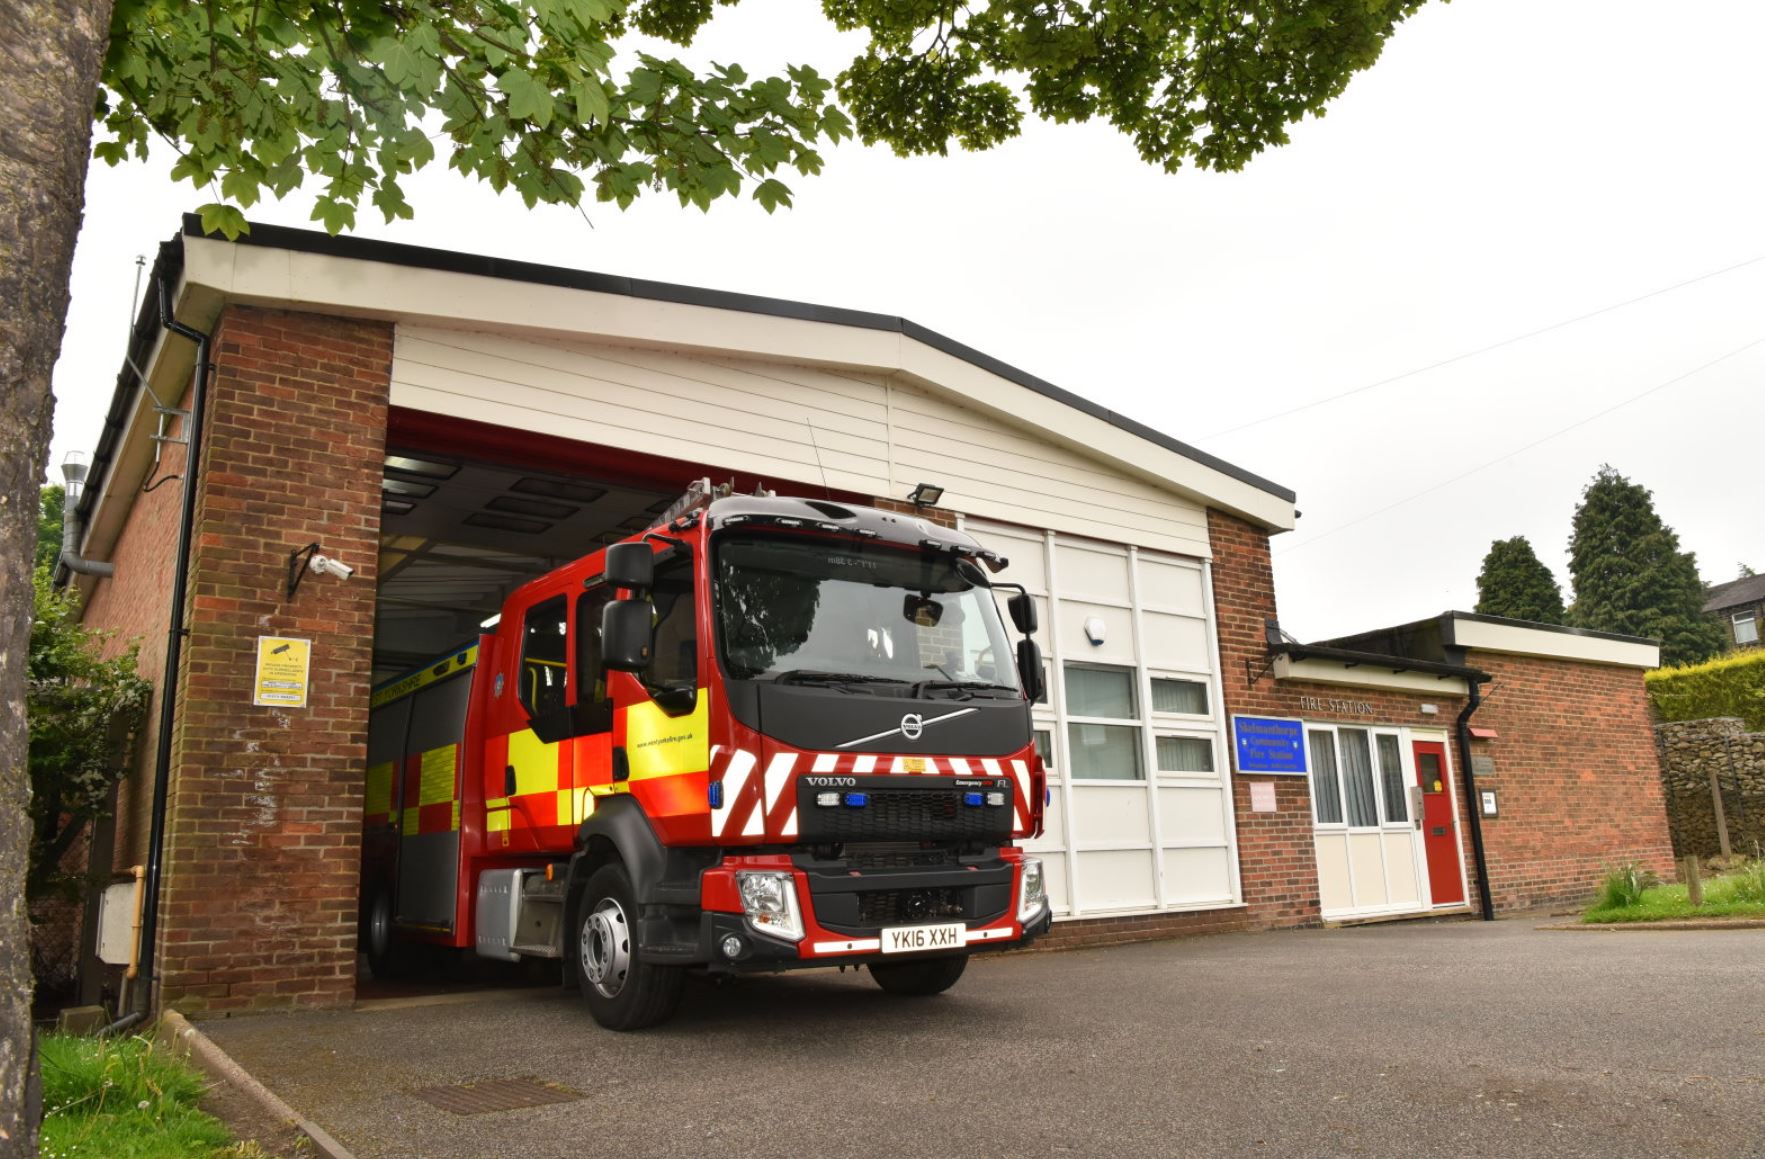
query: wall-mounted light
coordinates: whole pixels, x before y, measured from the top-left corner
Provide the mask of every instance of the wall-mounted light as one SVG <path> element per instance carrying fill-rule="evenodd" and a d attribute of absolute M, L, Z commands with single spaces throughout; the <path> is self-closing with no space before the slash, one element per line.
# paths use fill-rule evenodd
<path fill-rule="evenodd" d="M 1437 705 L 1429 703 L 1424 703 L 1419 705 L 1419 712 L 1425 715 L 1437 715 L 1439 710 Z"/>
<path fill-rule="evenodd" d="M 908 499 L 917 507 L 923 508 L 933 506 L 939 503 L 945 490 L 942 486 L 921 482 L 910 492 Z"/>
<path fill-rule="evenodd" d="M 1084 634 L 1089 642 L 1095 646 L 1100 646 L 1105 642 L 1106 634 L 1106 623 L 1102 618 L 1093 616 L 1086 619 L 1083 625 Z"/>

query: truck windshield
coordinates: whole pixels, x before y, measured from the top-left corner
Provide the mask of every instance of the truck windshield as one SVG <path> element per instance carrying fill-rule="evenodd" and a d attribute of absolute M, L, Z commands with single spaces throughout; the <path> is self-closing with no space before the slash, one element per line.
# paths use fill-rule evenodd
<path fill-rule="evenodd" d="M 989 588 L 963 575 L 971 567 L 950 557 L 878 545 L 767 537 L 725 539 L 717 552 L 718 604 L 722 652 L 731 677 L 792 682 L 857 683 L 867 681 L 1016 692 L 1020 687 L 1011 650 Z"/>

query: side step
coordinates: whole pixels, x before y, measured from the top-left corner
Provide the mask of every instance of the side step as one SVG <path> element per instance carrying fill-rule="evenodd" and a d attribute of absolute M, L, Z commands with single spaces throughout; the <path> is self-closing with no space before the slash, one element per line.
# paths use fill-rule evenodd
<path fill-rule="evenodd" d="M 564 881 L 547 881 L 543 867 L 486 871 L 480 878 L 476 898 L 476 951 L 480 956 L 513 962 L 529 957 L 560 958 L 565 886 Z"/>

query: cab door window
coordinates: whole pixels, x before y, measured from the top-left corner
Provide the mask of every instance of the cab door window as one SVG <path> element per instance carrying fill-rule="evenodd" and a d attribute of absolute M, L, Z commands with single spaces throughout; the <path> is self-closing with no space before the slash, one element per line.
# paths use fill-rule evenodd
<path fill-rule="evenodd" d="M 560 595 L 535 604 L 525 615 L 520 665 L 519 698 L 532 719 L 547 716 L 565 708 L 568 666 L 567 635 L 567 598 Z"/>
<path fill-rule="evenodd" d="M 683 691 L 697 688 L 698 633 L 694 593 L 694 570 L 691 557 L 683 555 L 657 568 L 652 596 L 655 617 L 654 660 L 646 679 L 653 691 Z"/>
<path fill-rule="evenodd" d="M 602 584 L 577 597 L 577 671 L 579 675 L 578 705 L 598 705 L 608 700 L 607 674 L 604 667 L 601 632 L 603 612 L 612 599 L 613 590 Z"/>

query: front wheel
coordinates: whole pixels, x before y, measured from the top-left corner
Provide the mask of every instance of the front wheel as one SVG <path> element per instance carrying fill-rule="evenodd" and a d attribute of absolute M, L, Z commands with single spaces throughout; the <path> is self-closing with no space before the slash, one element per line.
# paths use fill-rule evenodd
<path fill-rule="evenodd" d="M 621 1031 L 641 1029 L 667 1020 L 678 1006 L 685 981 L 682 969 L 640 962 L 637 950 L 635 894 L 624 867 L 613 862 L 592 872 L 576 906 L 574 964 L 577 982 L 595 1020 L 605 1028 Z"/>
<path fill-rule="evenodd" d="M 869 969 L 876 983 L 886 992 L 903 996 L 929 996 L 944 992 L 954 985 L 964 973 L 968 960 L 967 955 L 901 962 L 870 964 Z"/>

